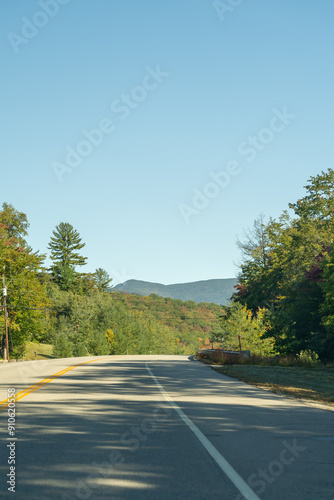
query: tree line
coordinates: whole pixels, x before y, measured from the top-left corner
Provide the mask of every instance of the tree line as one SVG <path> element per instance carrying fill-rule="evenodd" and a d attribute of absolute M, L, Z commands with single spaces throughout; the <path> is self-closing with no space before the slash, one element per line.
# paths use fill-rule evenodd
<path fill-rule="evenodd" d="M 101 268 L 96 269 L 94 273 L 85 273 L 80 270 L 87 264 L 87 259 L 83 254 L 84 244 L 77 230 L 69 222 L 61 222 L 52 233 L 48 247 L 51 267 L 45 267 L 46 256 L 33 251 L 26 241 L 29 225 L 26 214 L 17 210 L 10 204 L 4 202 L 0 216 L 0 266 L 8 291 L 7 295 L 10 356 L 17 359 L 23 356 L 27 341 L 35 341 L 53 344 L 53 354 L 58 357 L 117 354 L 174 354 L 191 353 L 195 351 L 200 336 L 211 329 L 211 323 L 216 323 L 216 314 L 208 307 L 200 309 L 205 317 L 191 320 L 189 325 L 181 319 L 196 307 L 195 303 L 185 304 L 181 301 L 176 301 L 171 308 L 172 299 L 165 299 L 155 296 L 144 298 L 124 295 L 119 292 L 111 292 L 111 279 L 107 271 Z M 0 331 L 4 333 L 4 308 L 0 312 Z M 191 331 L 191 321 L 200 323 Z M 6 340 L 2 335 L 2 355 Z M 202 314 L 198 309 L 197 316 Z"/>
<path fill-rule="evenodd" d="M 46 256 L 34 251 L 27 242 L 29 223 L 26 215 L 7 203 L 3 203 L 0 215 L 0 271 L 8 289 L 7 302 L 10 351 L 12 356 L 18 358 L 23 355 L 27 340 L 53 343 L 55 356 L 78 356 L 88 354 L 145 354 L 150 352 L 158 354 L 193 353 L 201 342 L 209 336 L 224 344 L 225 348 L 237 349 L 240 334 L 243 349 L 249 349 L 255 354 L 270 356 L 280 355 L 299 357 L 303 352 L 323 362 L 334 361 L 334 169 L 329 169 L 309 179 L 304 197 L 289 205 L 289 211 L 284 211 L 278 219 L 271 218 L 266 222 L 262 215 L 237 243 L 242 253 L 238 283 L 229 306 L 177 301 L 156 296 L 145 297 L 127 296 L 110 290 L 112 280 L 106 270 L 99 268 L 93 273 L 80 272 L 88 260 L 82 253 L 85 246 L 77 230 L 67 222 L 61 222 L 52 233 L 49 244 L 51 267 L 45 267 Z M 0 313 L 0 331 L 4 332 L 5 314 L 2 306 Z"/>
<path fill-rule="evenodd" d="M 259 353 L 295 356 L 307 352 L 324 362 L 334 361 L 334 169 L 329 169 L 309 179 L 304 197 L 289 205 L 289 210 L 284 211 L 278 219 L 270 218 L 266 223 L 262 214 L 254 223 L 253 227 L 245 233 L 244 238 L 237 243 L 242 253 L 242 261 L 235 294 L 229 307 L 225 307 L 220 319 L 222 331 L 226 336 L 227 341 L 235 348 L 237 332 L 244 337 L 246 349 L 254 338 L 254 329 L 258 334 L 257 344 L 253 349 Z"/>

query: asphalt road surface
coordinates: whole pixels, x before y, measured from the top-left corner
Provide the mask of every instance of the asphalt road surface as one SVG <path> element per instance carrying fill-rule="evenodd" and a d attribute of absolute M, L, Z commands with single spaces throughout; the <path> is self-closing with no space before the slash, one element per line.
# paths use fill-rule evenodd
<path fill-rule="evenodd" d="M 256 388 L 217 373 L 209 367 L 184 356 L 153 356 L 123 356 L 91 357 L 16 363 L 0 365 L 0 476 L 0 497 L 21 500 L 86 500 L 90 499 L 141 500 L 207 500 L 213 498 L 232 500 L 327 500 L 334 498 L 334 412 L 316 408 Z M 8 410 L 13 425 L 13 402 L 10 411 L 6 403 L 9 389 L 16 389 L 15 435 L 10 436 L 8 429 Z"/>

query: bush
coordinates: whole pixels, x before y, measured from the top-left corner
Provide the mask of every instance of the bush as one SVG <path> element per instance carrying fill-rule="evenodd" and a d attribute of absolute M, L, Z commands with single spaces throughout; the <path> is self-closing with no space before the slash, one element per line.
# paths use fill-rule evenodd
<path fill-rule="evenodd" d="M 223 315 L 220 316 L 220 320 L 221 330 L 225 333 L 218 336 L 224 336 L 224 345 L 227 345 L 229 350 L 235 351 L 239 351 L 239 335 L 241 338 L 242 350 L 250 350 L 253 354 L 269 356 L 273 354 L 275 342 L 274 338 L 268 336 L 268 326 L 266 318 L 266 310 L 263 308 L 258 308 L 257 312 L 255 313 L 238 303 L 233 303 L 229 306 L 224 306 Z"/>
<path fill-rule="evenodd" d="M 73 346 L 72 344 L 65 333 L 60 333 L 55 336 L 55 339 L 53 345 L 53 355 L 57 358 L 61 358 L 72 357 L 73 355 Z"/>
<path fill-rule="evenodd" d="M 234 354 L 224 355 L 222 359 L 220 352 L 207 350 L 209 351 L 197 354 L 197 359 L 200 360 L 222 365 L 232 365 L 237 364 L 248 365 L 271 366 L 294 367 L 300 367 L 317 366 L 321 365 L 318 355 L 314 352 L 309 350 L 301 351 L 297 357 L 292 355 L 288 356 L 269 356 L 253 355 L 249 358 Z"/>
<path fill-rule="evenodd" d="M 73 356 L 77 357 L 88 356 L 89 354 L 89 353 L 84 343 L 82 342 L 78 342 L 80 343 L 74 344 L 73 349 Z"/>
<path fill-rule="evenodd" d="M 316 365 L 320 364 L 320 362 L 318 354 L 313 351 L 309 350 L 304 350 L 302 351 L 301 351 L 298 357 L 300 361 L 301 361 L 306 364 L 312 365 Z"/>
<path fill-rule="evenodd" d="M 89 341 L 88 349 L 92 356 L 93 355 L 97 356 L 104 355 L 109 355 L 110 353 L 110 347 L 105 336 L 103 332 L 96 332 L 95 334 L 90 336 Z"/>
<path fill-rule="evenodd" d="M 12 358 L 17 360 L 23 358 L 24 354 L 25 354 L 26 346 L 25 344 L 22 345 L 18 344 L 20 345 L 13 346 L 13 347 L 9 349 L 10 357 L 11 360 Z"/>

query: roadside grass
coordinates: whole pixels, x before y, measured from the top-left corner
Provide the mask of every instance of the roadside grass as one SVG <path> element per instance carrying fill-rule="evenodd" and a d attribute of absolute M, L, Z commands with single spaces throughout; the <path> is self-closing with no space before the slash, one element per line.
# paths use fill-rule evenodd
<path fill-rule="evenodd" d="M 245 382 L 265 389 L 269 389 L 275 393 L 291 396 L 301 399 L 305 399 L 320 403 L 324 403 L 334 407 L 334 366 L 299 367 L 279 366 L 265 366 L 245 364 L 233 364 L 231 365 L 218 365 L 212 366 L 215 370 L 228 376 L 236 378 Z"/>
<path fill-rule="evenodd" d="M 53 346 L 50 344 L 44 344 L 36 342 L 27 342 L 26 347 L 26 351 L 22 359 L 26 361 L 29 360 L 37 360 L 54 359 L 54 356 L 52 354 L 53 350 Z M 37 356 L 35 357 L 34 351 L 37 351 Z"/>

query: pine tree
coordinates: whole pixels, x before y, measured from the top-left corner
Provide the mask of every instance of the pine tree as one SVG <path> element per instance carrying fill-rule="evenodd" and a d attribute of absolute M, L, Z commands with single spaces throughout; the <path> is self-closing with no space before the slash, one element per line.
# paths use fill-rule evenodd
<path fill-rule="evenodd" d="M 94 275 L 96 279 L 98 290 L 103 291 L 107 290 L 112 280 L 109 275 L 107 271 L 101 268 L 97 268 L 99 269 L 96 269 Z"/>
<path fill-rule="evenodd" d="M 54 276 L 62 289 L 68 290 L 74 282 L 77 275 L 75 271 L 75 266 L 82 266 L 86 264 L 87 258 L 82 256 L 79 252 L 86 244 L 82 243 L 82 239 L 79 234 L 73 227 L 71 224 L 61 222 L 54 230 L 48 247 L 51 251 L 51 259 L 53 263 L 51 269 Z"/>

